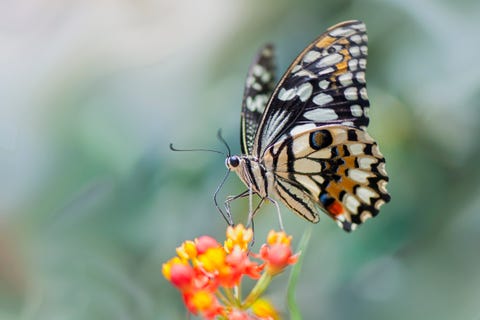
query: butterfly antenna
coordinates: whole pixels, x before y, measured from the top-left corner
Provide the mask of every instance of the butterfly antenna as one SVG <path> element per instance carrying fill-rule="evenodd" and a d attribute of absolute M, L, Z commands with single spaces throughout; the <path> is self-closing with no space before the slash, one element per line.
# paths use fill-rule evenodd
<path fill-rule="evenodd" d="M 233 226 L 233 222 L 232 217 L 229 211 L 223 212 L 218 204 L 217 197 L 218 194 L 220 190 L 223 186 L 229 175 L 230 171 L 228 169 L 223 179 L 217 188 L 215 192 L 213 197 L 214 203 L 217 209 L 222 215 L 223 217 L 230 226 Z"/>
<path fill-rule="evenodd" d="M 187 151 L 202 151 L 218 153 L 223 155 L 224 153 L 217 150 L 201 148 L 189 149 L 179 149 L 174 147 L 172 142 L 171 144 L 170 142 L 169 148 L 170 146 L 170 150 L 175 151 L 182 151 L 180 152 Z"/>
<path fill-rule="evenodd" d="M 229 146 L 225 139 L 222 137 L 222 133 L 220 128 L 217 133 L 217 138 L 226 146 L 227 152 L 227 157 L 230 157 L 231 155 L 231 151 Z"/>

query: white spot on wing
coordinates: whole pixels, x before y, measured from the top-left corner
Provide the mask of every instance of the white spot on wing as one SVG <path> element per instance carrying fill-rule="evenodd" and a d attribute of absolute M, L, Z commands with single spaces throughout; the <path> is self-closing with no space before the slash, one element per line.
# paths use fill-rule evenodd
<path fill-rule="evenodd" d="M 302 70 L 302 66 L 301 65 L 297 65 L 295 66 L 294 66 L 291 72 L 294 73 L 300 70 L 301 68 Z"/>
<path fill-rule="evenodd" d="M 349 146 L 349 149 L 352 155 L 358 155 L 362 154 L 364 149 L 364 145 L 362 144 L 360 144 L 356 143 L 358 144 L 353 144 Z"/>
<path fill-rule="evenodd" d="M 364 187 L 360 187 L 356 189 L 356 193 L 359 198 L 364 202 L 368 204 L 369 202 L 370 204 L 370 198 L 374 198 L 378 197 L 378 194 L 373 191 L 369 188 Z"/>
<path fill-rule="evenodd" d="M 341 54 L 337 53 L 329 55 L 328 55 L 321 59 L 317 64 L 318 67 L 321 68 L 328 67 L 336 64 L 342 61 L 343 57 Z"/>
<path fill-rule="evenodd" d="M 271 80 L 271 74 L 268 72 L 266 72 L 262 74 L 260 78 L 260 80 L 264 83 L 266 83 Z"/>
<path fill-rule="evenodd" d="M 318 108 L 305 112 L 303 116 L 308 119 L 314 121 L 320 122 L 321 121 L 326 121 L 338 119 L 338 116 L 333 109 L 327 108 Z"/>
<path fill-rule="evenodd" d="M 353 116 L 356 117 L 361 117 L 363 115 L 363 111 L 360 105 L 356 104 L 350 106 L 350 110 Z"/>
<path fill-rule="evenodd" d="M 255 77 L 251 76 L 250 76 L 248 77 L 247 77 L 246 81 L 246 85 L 247 87 L 251 87 L 255 82 Z"/>
<path fill-rule="evenodd" d="M 346 89 L 345 88 L 344 94 L 346 99 L 349 100 L 357 100 L 358 98 L 357 88 L 355 87 L 350 87 Z"/>
<path fill-rule="evenodd" d="M 314 97 L 313 100 L 314 103 L 320 106 L 322 106 L 331 102 L 332 100 L 333 102 L 333 97 L 327 94 L 323 93 L 320 93 Z"/>
<path fill-rule="evenodd" d="M 352 36 L 351 35 L 350 40 L 353 42 L 357 44 L 360 44 L 362 41 L 362 39 L 360 35 L 358 34 L 356 34 Z"/>
<path fill-rule="evenodd" d="M 258 94 L 253 99 L 251 96 L 247 97 L 246 102 L 246 108 L 253 112 L 257 111 L 261 113 L 263 113 L 267 102 L 268 101 L 268 97 L 266 95 L 262 94 Z"/>
<path fill-rule="evenodd" d="M 358 57 L 360 54 L 360 48 L 358 46 L 354 46 L 349 49 L 350 54 L 354 57 Z"/>
<path fill-rule="evenodd" d="M 261 91 L 262 90 L 262 86 L 257 82 L 255 82 L 252 86 L 252 88 L 258 91 Z"/>
<path fill-rule="evenodd" d="M 365 211 L 363 211 L 360 216 L 360 218 L 362 222 L 362 223 L 366 221 L 367 219 L 372 218 L 372 216 L 371 212 Z"/>
<path fill-rule="evenodd" d="M 312 50 L 306 53 L 303 59 L 303 62 L 308 63 L 312 62 L 320 58 L 321 54 L 320 52 Z"/>
<path fill-rule="evenodd" d="M 344 73 L 339 76 L 338 79 L 343 86 L 348 86 L 352 84 L 352 73 L 350 72 L 346 72 L 348 73 Z"/>
<path fill-rule="evenodd" d="M 330 83 L 328 80 L 324 79 L 325 80 L 321 80 L 319 83 L 319 87 L 322 89 L 327 89 Z"/>
<path fill-rule="evenodd" d="M 312 93 L 313 88 L 311 84 L 307 82 L 307 83 L 302 84 L 297 90 L 297 94 L 302 102 L 303 102 L 307 101 L 310 97 Z"/>
<path fill-rule="evenodd" d="M 370 174 L 364 171 L 357 169 L 350 169 L 348 172 L 348 176 L 355 181 L 359 182 L 360 183 L 367 183 L 367 178 L 370 177 Z"/>
<path fill-rule="evenodd" d="M 366 82 L 365 78 L 365 74 L 362 70 L 362 72 L 358 72 L 356 75 L 356 77 L 357 81 L 361 83 L 365 83 Z"/>
<path fill-rule="evenodd" d="M 285 88 L 282 88 L 279 93 L 278 95 L 278 99 L 284 101 L 288 101 L 295 97 L 296 93 L 296 91 L 294 88 L 286 90 Z"/>
<path fill-rule="evenodd" d="M 360 203 L 354 196 L 348 195 L 344 198 L 344 202 L 347 209 L 351 212 L 355 214 L 357 211 L 360 204 Z"/>
<path fill-rule="evenodd" d="M 379 164 L 377 168 L 380 173 L 386 176 L 387 174 L 386 170 L 385 169 L 385 162 L 384 164 L 383 162 Z"/>
<path fill-rule="evenodd" d="M 356 59 L 352 59 L 348 61 L 348 66 L 351 71 L 356 71 L 358 67 L 358 60 Z"/>
<path fill-rule="evenodd" d="M 364 107 L 364 108 L 363 112 L 364 110 L 364 114 L 367 118 L 369 116 L 369 112 L 370 108 L 368 107 Z"/>
<path fill-rule="evenodd" d="M 386 194 L 387 192 L 386 188 L 387 182 L 384 180 L 380 180 L 378 183 L 379 190 L 383 193 Z"/>
<path fill-rule="evenodd" d="M 361 69 L 365 69 L 366 67 L 366 59 L 359 59 L 359 65 Z"/>
<path fill-rule="evenodd" d="M 318 73 L 319 76 L 326 74 L 330 74 L 330 73 L 334 72 L 334 69 L 331 67 L 324 69 L 319 72 Z"/>
<path fill-rule="evenodd" d="M 377 162 L 377 161 L 375 158 L 371 157 L 361 157 L 363 158 L 358 158 L 358 160 L 359 168 L 362 169 L 371 170 L 371 165 Z"/>
<path fill-rule="evenodd" d="M 257 64 L 252 67 L 252 72 L 256 77 L 260 76 L 266 71 L 264 67 L 260 65 Z"/>
<path fill-rule="evenodd" d="M 356 24 L 351 26 L 351 27 L 359 31 L 364 32 L 366 31 L 366 27 L 364 23 L 360 23 Z"/>
<path fill-rule="evenodd" d="M 347 28 L 341 27 L 339 27 L 329 32 L 329 36 L 330 35 L 334 37 L 338 37 L 340 36 L 345 37 L 350 35 L 355 32 L 354 30 Z"/>
<path fill-rule="evenodd" d="M 365 87 L 364 87 L 360 89 L 360 95 L 363 100 L 368 100 L 368 98 L 367 91 Z"/>

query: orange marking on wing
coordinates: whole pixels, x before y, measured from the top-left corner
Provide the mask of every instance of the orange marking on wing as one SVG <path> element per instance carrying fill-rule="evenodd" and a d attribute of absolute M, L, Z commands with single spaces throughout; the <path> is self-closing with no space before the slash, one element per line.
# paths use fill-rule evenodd
<path fill-rule="evenodd" d="M 324 48 L 330 45 L 338 39 L 329 36 L 325 36 L 325 37 L 319 40 L 315 45 L 316 47 L 320 48 Z"/>
<path fill-rule="evenodd" d="M 333 203 L 326 208 L 331 215 L 336 216 L 342 214 L 344 211 L 343 205 L 338 201 L 336 199 Z"/>

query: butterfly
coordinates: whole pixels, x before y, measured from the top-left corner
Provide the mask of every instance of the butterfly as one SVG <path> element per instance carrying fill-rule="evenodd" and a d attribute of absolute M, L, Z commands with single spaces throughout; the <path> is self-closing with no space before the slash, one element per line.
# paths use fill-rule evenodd
<path fill-rule="evenodd" d="M 386 187 L 388 180 L 384 159 L 374 139 L 367 133 L 369 104 L 365 76 L 368 41 L 365 24 L 360 21 L 346 21 L 331 27 L 305 48 L 291 64 L 275 87 L 274 47 L 266 44 L 254 59 L 247 75 L 241 113 L 241 155 L 228 155 L 225 162 L 228 169 L 235 172 L 247 187 L 247 191 L 235 197 L 226 198 L 226 209 L 232 200 L 256 193 L 261 199 L 257 210 L 267 198 L 276 205 L 279 200 L 292 211 L 308 221 L 315 223 L 319 221 L 318 207 L 336 221 L 338 225 L 346 231 L 351 231 L 368 219 L 377 215 L 381 206 L 390 200 Z M 250 210 L 250 219 L 255 214 Z"/>

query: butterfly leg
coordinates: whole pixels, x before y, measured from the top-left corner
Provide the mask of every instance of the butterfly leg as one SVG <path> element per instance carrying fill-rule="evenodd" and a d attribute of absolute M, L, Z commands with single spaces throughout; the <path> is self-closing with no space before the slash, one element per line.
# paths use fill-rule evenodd
<path fill-rule="evenodd" d="M 284 230 L 283 224 L 283 220 L 282 219 L 279 205 L 277 201 L 269 197 L 266 198 L 269 200 L 276 206 L 277 212 L 279 223 L 280 229 L 283 230 Z"/>
<path fill-rule="evenodd" d="M 230 225 L 234 225 L 231 213 L 231 208 L 230 203 L 235 200 L 241 198 L 251 195 L 249 190 L 245 190 L 244 192 L 235 196 L 228 196 L 225 201 L 224 204 L 225 209 L 226 213 L 226 218 L 224 214 L 224 216 L 227 221 L 228 224 Z"/>
<path fill-rule="evenodd" d="M 253 219 L 255 215 L 263 204 L 265 199 L 266 198 L 262 198 L 256 207 L 255 210 L 249 212 L 248 220 L 247 221 L 247 228 L 251 226 L 253 231 L 254 226 L 254 222 Z"/>

